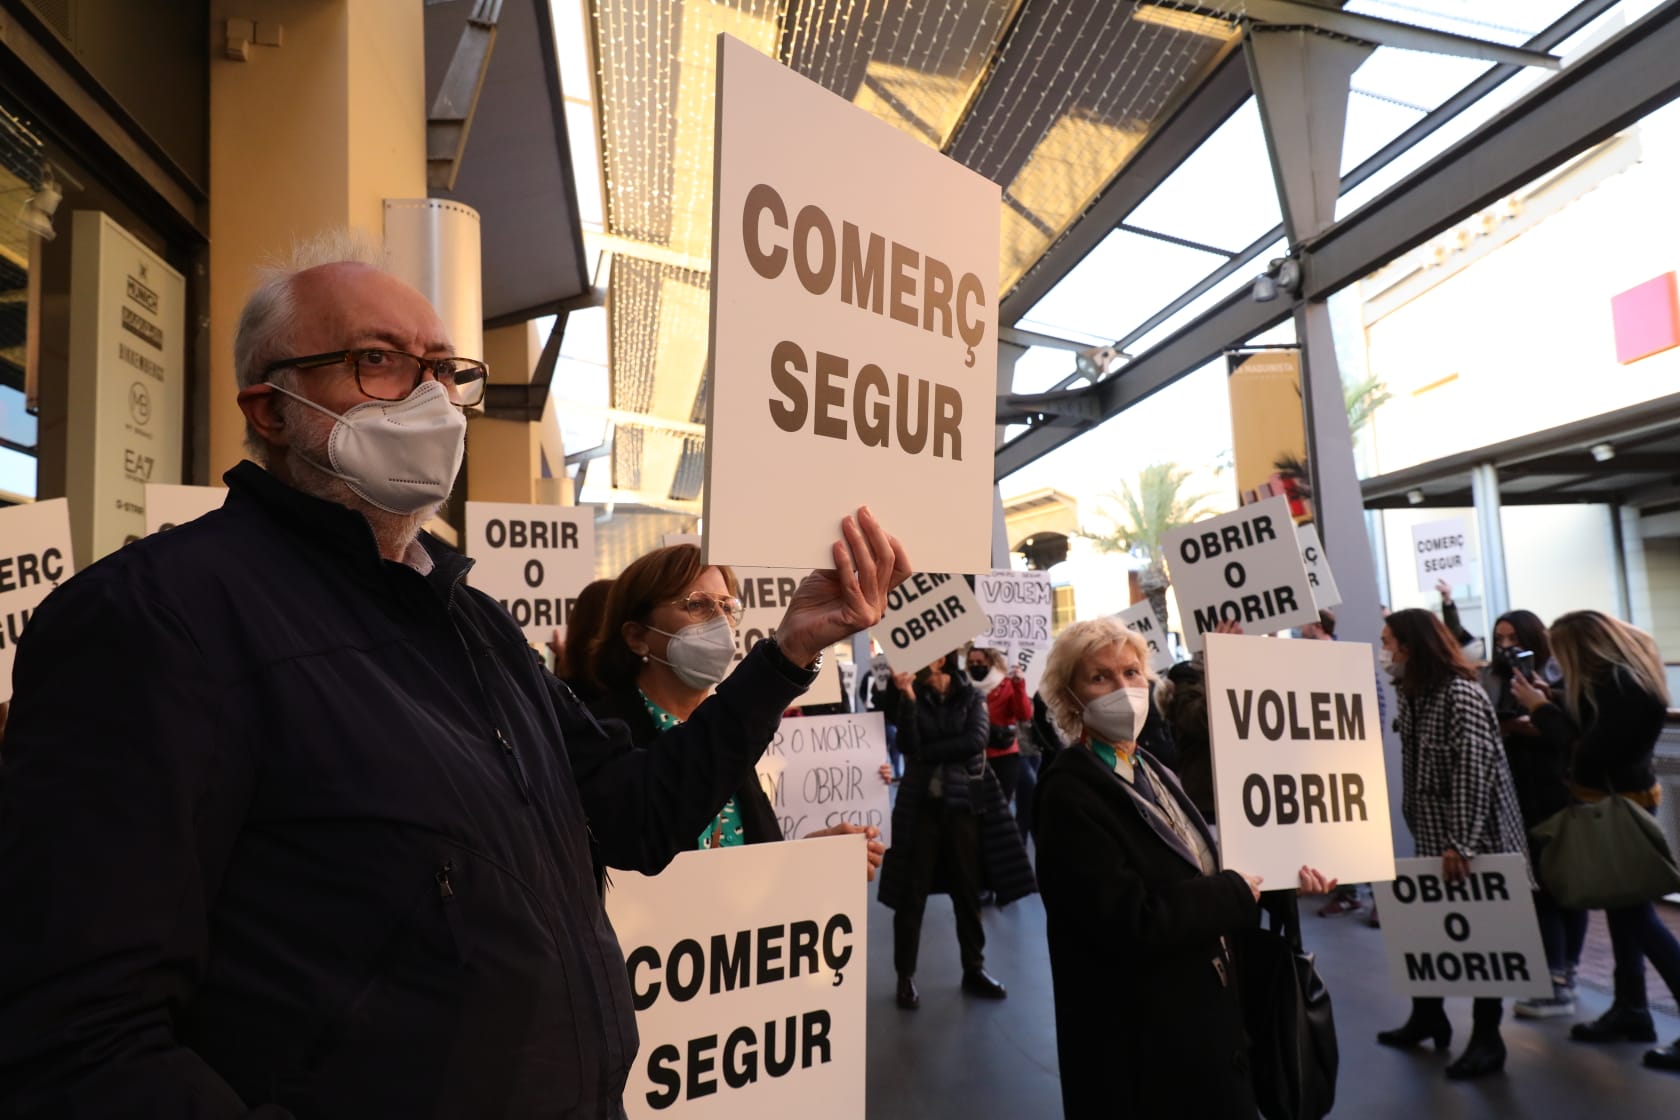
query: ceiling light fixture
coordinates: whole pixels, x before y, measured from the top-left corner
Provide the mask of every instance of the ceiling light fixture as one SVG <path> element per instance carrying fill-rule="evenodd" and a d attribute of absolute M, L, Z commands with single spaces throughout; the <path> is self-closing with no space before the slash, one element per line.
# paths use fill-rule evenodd
<path fill-rule="evenodd" d="M 1405 495 L 1408 503 L 1415 506 L 1423 503 L 1425 499 L 1425 494 L 1420 488 L 1414 488 L 1407 491 Z"/>
<path fill-rule="evenodd" d="M 1237 25 L 1233 22 L 1172 7 L 1165 7 L 1149 3 L 1140 3 L 1134 11 L 1134 20 L 1223 41 L 1237 30 Z"/>
<path fill-rule="evenodd" d="M 1094 382 L 1111 373 L 1122 361 L 1131 361 L 1132 355 L 1121 351 L 1111 346 L 1103 346 L 1079 351 L 1076 356 L 1076 368 L 1079 374 Z"/>
<path fill-rule="evenodd" d="M 1610 442 L 1603 442 L 1590 447 L 1590 453 L 1594 460 L 1600 463 L 1608 462 L 1614 458 L 1616 453 L 1615 447 Z"/>
<path fill-rule="evenodd" d="M 20 227 L 44 240 L 54 240 L 53 217 L 64 196 L 49 167 L 43 171 L 41 186 L 22 205 L 16 220 Z"/>

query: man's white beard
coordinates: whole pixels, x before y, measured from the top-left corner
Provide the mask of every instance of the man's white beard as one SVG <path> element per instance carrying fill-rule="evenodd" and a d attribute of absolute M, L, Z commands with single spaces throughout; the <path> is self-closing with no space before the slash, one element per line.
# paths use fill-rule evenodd
<path fill-rule="evenodd" d="M 371 525 L 382 556 L 400 560 L 415 540 L 422 525 L 435 513 L 437 506 L 431 505 L 411 514 L 396 514 L 373 505 L 360 496 L 343 480 L 320 468 L 330 462 L 328 446 L 335 420 L 281 394 L 280 414 L 293 439 L 285 458 L 287 482 L 295 488 L 312 496 L 339 504 L 363 514 Z"/>

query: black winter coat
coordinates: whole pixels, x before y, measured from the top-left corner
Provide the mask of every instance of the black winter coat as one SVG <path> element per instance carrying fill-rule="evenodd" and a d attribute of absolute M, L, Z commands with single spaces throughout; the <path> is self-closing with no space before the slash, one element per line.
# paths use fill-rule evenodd
<path fill-rule="evenodd" d="M 914 822 L 936 772 L 940 775 L 947 805 L 979 815 L 981 889 L 990 889 L 1001 906 L 1035 892 L 1037 888 L 1017 825 L 1010 814 L 1000 785 L 984 761 L 989 724 L 985 699 L 966 679 L 953 675 L 951 691 L 943 698 L 920 685 L 914 707 L 894 688 L 888 692 L 898 730 L 897 745 L 907 763 L 893 807 L 893 845 L 885 854 L 877 897 L 881 903 L 897 910 L 909 897 L 908 862 L 915 832 Z M 936 869 L 933 891 L 941 893 L 943 877 Z"/>
<path fill-rule="evenodd" d="M 699 834 L 773 735 L 781 711 L 799 692 L 767 654 L 751 654 L 688 722 L 645 752 L 631 749 L 623 726 L 598 724 L 544 668 L 504 609 L 462 581 L 471 562 L 424 537 L 431 575 L 383 559 L 361 514 L 299 493 L 247 462 L 226 475 L 231 491 L 222 510 L 126 547 L 89 568 L 46 599 L 20 644 L 0 801 L 0 1112 L 15 1117 L 349 1117 L 614 1117 L 638 1042 L 625 966 L 595 886 L 591 846 L 608 865 L 655 873 Z"/>
<path fill-rule="evenodd" d="M 1053 982 L 1063 1103 L 1067 1120 L 1128 1117 L 1256 1118 L 1257 1110 L 1252 1088 L 1243 1018 L 1225 938 L 1258 922 L 1258 909 L 1246 879 L 1232 870 L 1206 876 L 1179 839 L 1153 816 L 1130 786 L 1087 749 L 1071 746 L 1041 773 L 1034 813 L 1038 876 L 1045 909 Z M 1201 818 L 1170 772 L 1154 764 L 1190 820 L 1207 835 Z"/>
<path fill-rule="evenodd" d="M 597 719 L 621 721 L 628 729 L 632 744 L 639 749 L 653 746 L 661 733 L 642 699 L 639 689 L 633 684 L 626 688 L 611 690 L 587 705 Z M 779 821 L 757 775 L 756 768 L 749 767 L 745 776 L 733 793 L 741 819 L 744 841 L 749 844 L 780 841 L 784 838 Z M 698 829 L 690 846 L 698 842 Z"/>
<path fill-rule="evenodd" d="M 1544 704 L 1533 713 L 1533 721 L 1551 743 L 1570 754 L 1570 778 L 1586 790 L 1620 793 L 1644 793 L 1657 784 L 1653 751 L 1666 721 L 1666 706 L 1661 698 L 1641 689 L 1625 671 L 1615 670 L 1601 673 L 1596 686 L 1596 704 L 1583 699 L 1582 727 L 1558 704 Z"/>

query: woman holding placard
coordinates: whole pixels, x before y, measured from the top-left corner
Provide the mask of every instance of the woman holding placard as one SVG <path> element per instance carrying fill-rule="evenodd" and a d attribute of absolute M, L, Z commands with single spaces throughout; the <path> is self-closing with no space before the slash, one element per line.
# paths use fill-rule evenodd
<path fill-rule="evenodd" d="M 1547 738 L 1571 751 L 1570 789 L 1580 801 L 1595 802 L 1618 795 L 1654 813 L 1662 797 L 1653 766 L 1654 747 L 1663 728 L 1670 699 L 1658 647 L 1649 634 L 1596 611 L 1576 611 L 1557 618 L 1550 631 L 1552 650 L 1562 670 L 1563 686 L 1549 690 L 1519 674 L 1511 679 L 1511 692 Z M 1575 1024 L 1571 1036 L 1578 1041 L 1655 1041 L 1655 1030 L 1646 1002 L 1644 960 L 1649 959 L 1676 998 L 1680 998 L 1680 944 L 1659 919 L 1652 902 L 1606 911 L 1614 958 L 1614 1003 L 1596 1022 Z M 1648 1050 L 1645 1065 L 1680 1073 L 1680 1043 Z"/>
<path fill-rule="evenodd" d="M 1526 835 L 1493 704 L 1477 682 L 1477 674 L 1442 621 L 1429 611 L 1410 609 L 1390 613 L 1385 622 L 1379 659 L 1395 681 L 1399 697 L 1398 730 L 1402 741 L 1403 815 L 1415 839 L 1417 855 L 1441 857 L 1443 878 L 1455 882 L 1466 878 L 1476 855 L 1527 852 Z M 1484 997 L 1474 1000 L 1472 1039 L 1463 1053 L 1446 1068 L 1448 1078 L 1469 1079 L 1502 1070 L 1507 1053 L 1499 1032 L 1504 1008 L 1499 998 Z M 1441 998 L 1417 997 L 1407 1023 L 1377 1035 L 1383 1045 L 1407 1048 L 1430 1038 L 1439 1050 L 1449 1046 L 1452 1030 Z"/>
<path fill-rule="evenodd" d="M 736 627 L 743 614 L 736 578 L 728 567 L 703 565 L 699 548 L 685 543 L 655 550 L 634 561 L 611 585 L 600 626 L 591 645 L 590 669 L 601 694 L 587 706 L 600 719 L 618 719 L 627 725 L 636 748 L 649 748 L 661 733 L 684 722 L 733 667 L 736 655 Z M 783 840 L 780 824 L 755 770 L 747 769 L 735 793 L 696 839 L 695 848 L 708 849 Z M 866 834 L 867 875 L 872 880 L 885 852 L 875 828 L 843 823 L 808 836 Z"/>
<path fill-rule="evenodd" d="M 1047 916 L 1064 1109 L 1066 1117 L 1173 1116 L 1251 1120 L 1258 1113 L 1230 938 L 1259 922 L 1260 878 L 1220 869 L 1213 834 L 1175 776 L 1136 742 L 1150 707 L 1147 641 L 1109 617 L 1069 625 L 1050 652 L 1040 689 L 1058 729 L 1071 743 L 1042 773 L 1035 823 L 1040 885 Z M 1332 888 L 1317 871 L 1301 868 L 1299 886 L 1316 894 Z"/>

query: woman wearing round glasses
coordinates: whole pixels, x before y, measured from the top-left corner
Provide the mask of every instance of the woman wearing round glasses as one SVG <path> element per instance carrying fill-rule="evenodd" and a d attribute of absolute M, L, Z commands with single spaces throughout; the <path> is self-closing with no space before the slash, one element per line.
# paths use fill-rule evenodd
<path fill-rule="evenodd" d="M 736 655 L 736 630 L 743 613 L 735 577 L 730 568 L 704 565 L 696 545 L 679 545 L 658 549 L 634 561 L 613 583 L 600 626 L 592 642 L 590 671 L 602 695 L 588 706 L 597 717 L 621 720 L 629 727 L 634 745 L 645 749 L 664 731 L 684 722 L 732 668 Z M 753 768 L 746 770 L 734 795 L 695 839 L 695 848 L 705 849 L 782 840 L 781 826 Z M 866 833 L 867 874 L 872 880 L 884 853 L 877 828 L 839 825 L 809 835 L 824 836 Z"/>

